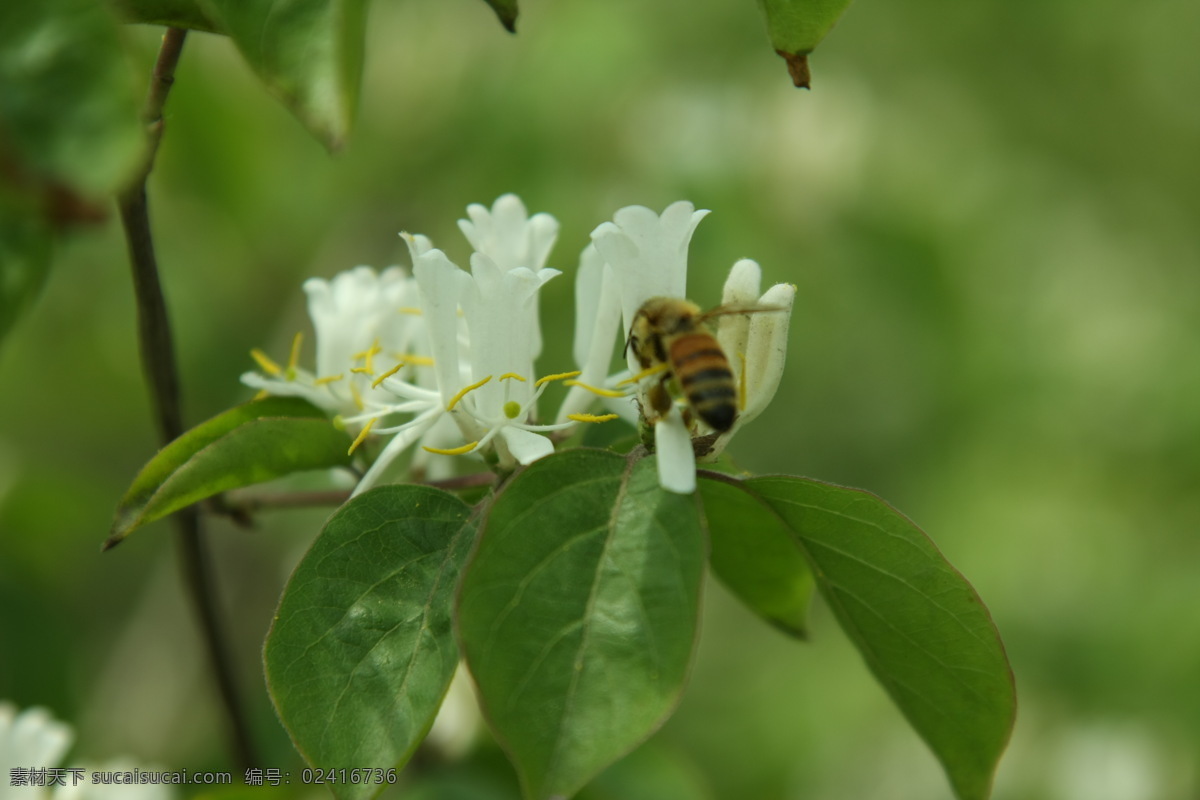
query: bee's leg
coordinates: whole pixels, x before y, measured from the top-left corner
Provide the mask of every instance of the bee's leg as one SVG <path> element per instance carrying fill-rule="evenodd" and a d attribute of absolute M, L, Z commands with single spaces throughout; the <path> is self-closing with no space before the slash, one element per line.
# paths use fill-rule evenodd
<path fill-rule="evenodd" d="M 655 384 L 647 393 L 647 398 L 651 407 L 654 412 L 656 420 L 665 416 L 669 413 L 673 403 L 669 392 L 666 385 L 666 375 L 664 379 Z"/>

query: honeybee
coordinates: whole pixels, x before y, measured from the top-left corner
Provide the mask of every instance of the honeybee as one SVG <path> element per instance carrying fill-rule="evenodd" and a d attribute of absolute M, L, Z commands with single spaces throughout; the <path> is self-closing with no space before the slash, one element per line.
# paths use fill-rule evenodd
<path fill-rule="evenodd" d="M 778 307 L 725 305 L 705 312 L 697 305 L 684 299 L 668 297 L 654 297 L 647 300 L 635 314 L 626 343 L 626 352 L 631 350 L 644 371 L 660 367 L 663 375 L 646 394 L 651 408 L 659 415 L 666 415 L 673 405 L 669 385 L 673 377 L 692 412 L 717 433 L 724 433 L 733 427 L 738 411 L 738 389 L 728 358 L 715 337 L 707 328 L 708 321 L 720 315 L 743 314 L 786 310 Z"/>

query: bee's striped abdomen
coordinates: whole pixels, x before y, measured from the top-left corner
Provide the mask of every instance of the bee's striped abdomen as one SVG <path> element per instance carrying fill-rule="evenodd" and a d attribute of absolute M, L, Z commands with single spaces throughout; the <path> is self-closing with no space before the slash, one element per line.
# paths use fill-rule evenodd
<path fill-rule="evenodd" d="M 714 337 L 706 332 L 693 332 L 677 336 L 668 345 L 669 362 L 684 394 L 695 413 L 715 431 L 724 432 L 732 428 L 737 412 L 737 393 L 734 379 L 728 360 Z"/>

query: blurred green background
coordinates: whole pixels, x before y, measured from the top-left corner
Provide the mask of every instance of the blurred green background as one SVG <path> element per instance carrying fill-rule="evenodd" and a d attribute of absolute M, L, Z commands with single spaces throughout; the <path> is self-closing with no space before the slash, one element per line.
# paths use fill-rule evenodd
<path fill-rule="evenodd" d="M 946 4 L 857 2 L 813 57 L 813 91 L 794 90 L 751 2 L 525 0 L 516 38 L 505 33 L 482 2 L 418 0 L 373 8 L 359 128 L 344 153 L 332 158 L 262 88 L 223 38 L 191 34 L 168 106 L 168 127 L 150 189 L 153 222 L 181 360 L 187 420 L 196 422 L 250 396 L 237 382 L 255 345 L 281 356 L 305 317 L 300 281 L 355 266 L 405 262 L 398 230 L 427 233 L 454 258 L 467 255 L 454 220 L 509 190 L 563 222 L 551 265 L 566 271 L 543 292 L 544 373 L 570 368 L 571 277 L 590 230 L 627 203 L 660 209 L 680 197 L 713 211 L 692 240 L 690 295 L 703 306 L 717 303 L 724 274 L 739 256 L 758 259 L 766 281 L 798 285 L 786 380 L 769 411 L 741 434 L 731 450 L 746 469 L 801 474 L 874 490 L 919 523 L 989 604 L 1017 674 L 1020 715 L 994 791 L 999 800 L 1194 800 L 1200 796 L 1200 51 L 1200 4 L 1186 0 Z M 0 350 L 0 699 L 48 707 L 79 730 L 75 761 L 126 754 L 173 769 L 225 768 L 222 724 L 177 574 L 170 528 L 159 523 L 103 557 L 98 551 L 120 494 L 156 446 L 139 367 L 124 245 L 115 220 L 64 245 L 43 298 Z M 750 616 L 711 581 L 697 664 L 678 713 L 635 759 L 681 797 L 927 800 L 951 797 L 937 765 L 873 681 L 823 605 L 815 608 L 811 643 L 793 643 Z M 282 585 L 325 517 L 318 511 L 270 514 L 253 533 L 212 522 L 211 541 L 240 670 L 266 767 L 300 768 L 265 695 L 258 652 Z M 509 797 L 489 779 L 509 774 L 485 745 L 465 778 L 450 780 L 439 767 L 416 797 Z M 159 31 L 131 28 L 139 76 L 149 74 Z"/>

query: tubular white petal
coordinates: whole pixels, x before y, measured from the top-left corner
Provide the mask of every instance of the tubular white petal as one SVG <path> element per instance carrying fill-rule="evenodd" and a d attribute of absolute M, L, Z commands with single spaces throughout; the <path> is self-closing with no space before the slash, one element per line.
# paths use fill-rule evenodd
<path fill-rule="evenodd" d="M 498 434 L 504 441 L 512 455 L 521 465 L 527 465 L 554 452 L 554 446 L 550 439 L 537 433 L 531 432 L 512 425 L 505 425 Z"/>
<path fill-rule="evenodd" d="M 592 232 L 592 239 L 597 249 L 617 275 L 620 285 L 621 303 L 624 327 L 629 326 L 635 313 L 645 300 L 655 296 L 685 297 L 686 291 L 688 245 L 698 223 L 709 212 L 695 210 L 690 202 L 680 201 L 670 205 L 660 216 L 642 206 L 630 206 L 616 211 L 614 222 L 601 224 Z"/>
<path fill-rule="evenodd" d="M 58 765 L 73 741 L 74 735 L 70 726 L 54 719 L 46 709 L 34 706 L 19 713 L 11 703 L 0 703 L 0 745 L 5 745 L 3 755 L 8 767 L 32 766 L 53 767 Z M 3 780 L 10 780 L 6 768 Z"/>
<path fill-rule="evenodd" d="M 753 259 L 741 259 L 734 264 L 724 285 L 722 301 L 722 305 L 750 305 L 758 302 L 761 282 L 761 268 Z"/>
<path fill-rule="evenodd" d="M 575 281 L 575 330 L 573 354 L 576 365 L 581 367 L 587 361 L 600 304 L 595 301 L 599 297 L 604 276 L 605 262 L 592 243 L 585 247 L 580 256 L 580 262 Z"/>
<path fill-rule="evenodd" d="M 439 390 L 446 404 L 461 387 L 458 358 L 458 307 L 463 286 L 462 271 L 448 259 L 442 251 L 434 249 L 418 255 L 414 265 L 414 273 L 420 293 L 422 309 Z"/>
<path fill-rule="evenodd" d="M 777 306 L 787 309 L 781 312 L 755 314 L 751 320 L 746 351 L 746 406 L 739 417 L 736 428 L 746 424 L 761 413 L 770 402 L 778 388 L 785 367 L 788 331 L 795 294 L 795 287 L 789 284 L 776 284 L 763 295 L 760 301 L 762 305 Z"/>
<path fill-rule="evenodd" d="M 742 259 L 734 264 L 724 286 L 722 305 L 750 306 L 758 303 L 761 280 L 761 269 L 757 263 L 749 259 Z M 717 338 L 722 349 L 728 357 L 737 382 L 741 380 L 742 359 L 747 353 L 751 315 L 730 314 L 718 317 L 717 330 Z"/>
<path fill-rule="evenodd" d="M 665 490 L 680 494 L 690 494 L 696 489 L 696 474 L 695 457 L 690 434 L 678 409 L 674 407 L 669 414 L 655 423 L 655 439 L 656 459 L 660 486 Z"/>
<path fill-rule="evenodd" d="M 594 248 L 590 246 L 584 251 L 579 278 L 576 285 L 576 307 L 577 311 L 575 353 L 576 363 L 581 369 L 579 383 L 597 386 L 604 385 L 611 361 L 615 336 L 619 329 L 621 313 L 617 280 L 611 268 L 603 264 Z M 583 411 L 594 402 L 595 396 L 579 385 L 571 387 L 561 407 L 557 418 L 559 422 L 565 421 L 569 415 Z"/>

